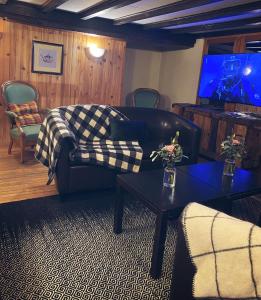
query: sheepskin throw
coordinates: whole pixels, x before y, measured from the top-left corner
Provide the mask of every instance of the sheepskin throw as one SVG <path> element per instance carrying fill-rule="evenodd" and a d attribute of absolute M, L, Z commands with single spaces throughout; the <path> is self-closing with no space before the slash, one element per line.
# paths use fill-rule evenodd
<path fill-rule="evenodd" d="M 196 203 L 192 203 L 185 208 L 182 218 L 183 227 L 190 256 L 192 262 L 196 268 L 193 285 L 193 296 L 197 299 L 261 299 L 261 228 L 250 223 L 229 216 L 215 210 Z"/>

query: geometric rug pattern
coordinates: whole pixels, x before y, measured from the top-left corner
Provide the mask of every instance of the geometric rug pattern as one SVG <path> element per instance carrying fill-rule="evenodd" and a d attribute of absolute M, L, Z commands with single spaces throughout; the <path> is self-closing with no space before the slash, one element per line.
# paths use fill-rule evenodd
<path fill-rule="evenodd" d="M 112 232 L 113 218 L 113 193 L 94 193 L 89 195 L 84 199 L 70 199 L 64 202 L 55 197 L 38 200 L 19 202 L 13 204 L 0 206 L 0 300 L 59 299 L 65 300 L 100 299 L 134 299 L 167 299 L 169 292 L 173 257 L 175 249 L 175 225 L 171 223 L 168 229 L 168 238 L 166 244 L 166 251 L 162 276 L 159 280 L 150 279 L 149 272 L 155 217 L 150 211 L 130 199 L 126 199 L 126 206 L 123 226 L 124 230 L 122 234 L 116 235 Z"/>
<path fill-rule="evenodd" d="M 35 200 L 30 200 L 14 203 L 0 205 L 0 300 L 49 300 L 53 299 L 70 300 L 127 300 L 147 300 L 168 299 L 169 293 L 173 260 L 175 252 L 175 222 L 169 222 L 162 275 L 159 280 L 152 280 L 149 273 L 155 218 L 154 214 L 137 202 L 130 198 L 125 198 L 125 206 L 123 226 L 123 234 L 115 235 L 112 230 L 113 222 L 113 201 L 115 196 L 113 192 L 97 192 L 84 195 L 75 195 L 62 200 L 57 196 Z M 245 201 L 238 201 L 233 210 L 236 216 L 243 218 L 249 213 L 256 212 L 256 216 L 252 216 L 253 223 L 261 210 L 261 201 L 257 198 L 252 197 Z"/>

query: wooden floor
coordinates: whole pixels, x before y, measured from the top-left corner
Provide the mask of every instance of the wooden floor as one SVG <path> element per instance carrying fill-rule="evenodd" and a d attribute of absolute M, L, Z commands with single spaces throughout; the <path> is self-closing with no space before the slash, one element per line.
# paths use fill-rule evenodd
<path fill-rule="evenodd" d="M 47 168 L 42 165 L 35 160 L 33 155 L 33 151 L 28 151 L 26 154 L 26 160 L 24 164 L 20 163 L 19 149 L 14 149 L 12 154 L 10 155 L 7 154 L 7 147 L 0 146 L 0 203 L 4 203 L 18 201 L 27 199 L 31 199 L 43 197 L 57 194 L 57 191 L 54 182 L 48 186 L 46 185 L 47 179 Z"/>

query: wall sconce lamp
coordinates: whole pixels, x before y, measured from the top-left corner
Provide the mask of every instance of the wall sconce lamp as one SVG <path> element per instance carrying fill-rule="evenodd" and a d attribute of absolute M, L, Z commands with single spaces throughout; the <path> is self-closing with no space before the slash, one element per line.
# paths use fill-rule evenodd
<path fill-rule="evenodd" d="M 88 46 L 88 50 L 91 56 L 93 56 L 95 58 L 100 58 L 104 56 L 106 49 L 97 47 L 95 44 L 91 44 L 93 45 Z"/>

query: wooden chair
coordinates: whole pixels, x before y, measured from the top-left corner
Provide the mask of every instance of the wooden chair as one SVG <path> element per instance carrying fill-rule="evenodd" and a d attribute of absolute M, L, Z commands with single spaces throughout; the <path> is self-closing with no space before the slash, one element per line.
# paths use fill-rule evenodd
<path fill-rule="evenodd" d="M 24 158 L 26 146 L 34 146 L 36 143 L 40 128 L 40 124 L 21 126 L 17 125 L 17 115 L 13 112 L 9 110 L 8 105 L 11 104 L 22 104 L 34 101 L 38 103 L 39 99 L 39 94 L 36 88 L 26 82 L 20 81 L 8 81 L 3 83 L 1 89 L 4 102 L 5 111 L 7 115 L 10 126 L 10 143 L 8 149 L 8 154 L 11 154 L 11 152 L 14 140 L 20 140 L 21 156 L 21 163 L 24 163 Z"/>
<path fill-rule="evenodd" d="M 132 97 L 132 106 L 137 107 L 155 108 L 159 108 L 158 107 L 160 100 L 160 94 L 157 90 L 153 89 L 145 88 L 139 88 L 134 91 Z"/>

